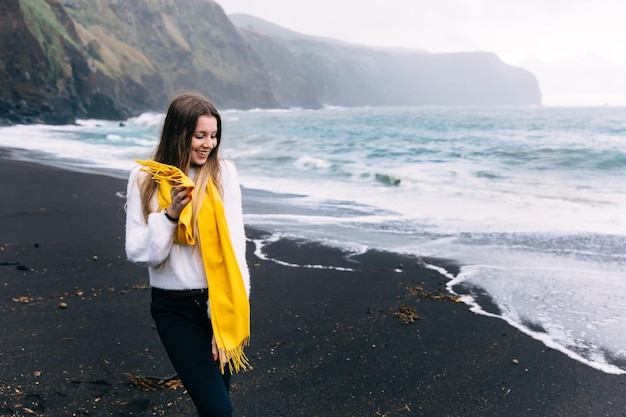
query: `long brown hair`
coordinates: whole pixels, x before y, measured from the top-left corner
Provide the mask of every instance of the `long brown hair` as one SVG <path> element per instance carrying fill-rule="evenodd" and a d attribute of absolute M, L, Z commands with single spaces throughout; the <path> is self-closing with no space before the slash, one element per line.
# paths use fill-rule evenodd
<path fill-rule="evenodd" d="M 198 120 L 201 116 L 210 116 L 215 118 L 217 122 L 216 145 L 211 151 L 205 164 L 197 167 L 193 180 L 196 185 L 194 192 L 193 206 L 193 222 L 195 235 L 197 214 L 204 196 L 208 180 L 212 178 L 221 196 L 222 190 L 220 176 L 220 165 L 218 153 L 221 140 L 221 132 L 222 128 L 221 117 L 213 104 L 202 94 L 195 92 L 185 92 L 174 98 L 170 104 L 161 129 L 160 140 L 152 158 L 158 162 L 178 167 L 185 175 L 189 175 L 191 164 L 191 146 L 193 135 L 196 129 Z M 157 184 L 152 178 L 148 177 L 140 186 L 143 214 L 146 221 L 149 214 L 155 210 L 151 203 L 157 189 Z"/>

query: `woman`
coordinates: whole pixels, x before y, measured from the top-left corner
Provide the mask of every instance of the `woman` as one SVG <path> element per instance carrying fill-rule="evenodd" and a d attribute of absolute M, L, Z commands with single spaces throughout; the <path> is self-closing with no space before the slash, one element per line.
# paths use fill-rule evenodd
<path fill-rule="evenodd" d="M 210 101 L 198 93 L 183 93 L 171 102 L 162 127 L 160 140 L 152 161 L 136 161 L 140 164 L 130 173 L 127 194 L 126 251 L 130 261 L 148 266 L 152 295 L 151 312 L 161 340 L 176 371 L 195 404 L 199 416 L 231 416 L 232 410 L 229 394 L 231 370 L 238 370 L 248 365 L 243 349 L 249 340 L 249 273 L 245 256 L 246 245 L 242 215 L 240 186 L 234 165 L 219 158 L 218 153 L 221 137 L 221 117 Z"/>

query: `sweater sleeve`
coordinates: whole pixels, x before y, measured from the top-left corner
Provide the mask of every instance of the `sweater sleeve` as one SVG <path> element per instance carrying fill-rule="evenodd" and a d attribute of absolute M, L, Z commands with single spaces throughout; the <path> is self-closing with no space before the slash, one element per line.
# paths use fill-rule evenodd
<path fill-rule="evenodd" d="M 224 197 L 223 198 L 224 209 L 234 251 L 238 261 L 248 297 L 250 296 L 250 275 L 246 259 L 246 240 L 243 219 L 241 190 L 235 165 L 229 161 L 223 161 L 221 177 Z"/>
<path fill-rule="evenodd" d="M 125 247 L 128 260 L 134 263 L 150 266 L 158 266 L 167 259 L 173 246 L 174 236 L 177 225 L 166 218 L 162 211 L 149 214 L 147 222 L 144 220 L 139 185 L 139 181 L 146 178 L 147 174 L 140 171 L 140 167 L 135 167 L 130 174 L 127 189 L 126 220 L 126 236 Z"/>

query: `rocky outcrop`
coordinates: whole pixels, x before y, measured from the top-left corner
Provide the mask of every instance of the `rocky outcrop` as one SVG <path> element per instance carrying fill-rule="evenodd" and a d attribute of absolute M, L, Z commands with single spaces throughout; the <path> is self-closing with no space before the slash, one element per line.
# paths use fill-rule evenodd
<path fill-rule="evenodd" d="M 26 13 L 30 12 L 29 8 L 25 11 L 18 0 L 4 0 L 0 6 L 0 122 L 28 123 L 53 120 L 63 123 L 71 122 L 76 111 L 76 103 L 71 96 L 76 94 L 73 85 L 67 85 L 64 71 L 69 63 L 63 59 L 66 55 L 65 50 L 71 50 L 73 46 L 64 39 L 45 40 L 45 28 L 40 28 L 39 33 L 33 33 L 30 29 Z M 64 55 L 57 60 L 52 56 L 52 63 L 45 52 L 44 47 Z M 61 24 L 62 20 L 57 20 L 60 29 L 64 27 Z M 48 6 L 49 12 L 53 13 L 52 9 Z"/>

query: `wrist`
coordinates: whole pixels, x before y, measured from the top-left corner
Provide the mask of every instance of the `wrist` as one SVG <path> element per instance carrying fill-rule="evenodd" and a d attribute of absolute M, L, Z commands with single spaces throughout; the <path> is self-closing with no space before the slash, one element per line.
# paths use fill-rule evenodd
<path fill-rule="evenodd" d="M 179 219 L 179 217 L 173 217 L 168 214 L 167 210 L 166 208 L 163 212 L 166 218 L 172 222 L 174 223 L 178 223 Z"/>

